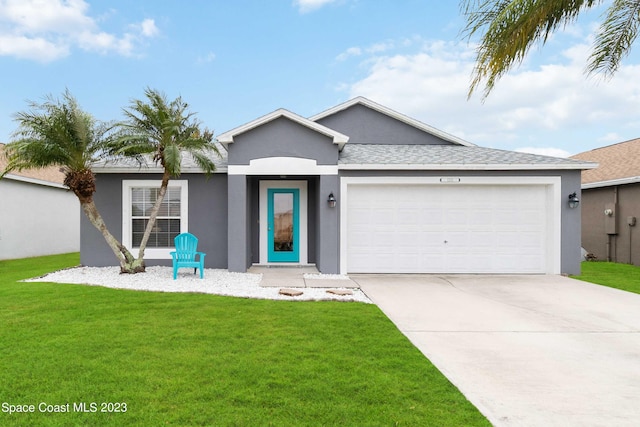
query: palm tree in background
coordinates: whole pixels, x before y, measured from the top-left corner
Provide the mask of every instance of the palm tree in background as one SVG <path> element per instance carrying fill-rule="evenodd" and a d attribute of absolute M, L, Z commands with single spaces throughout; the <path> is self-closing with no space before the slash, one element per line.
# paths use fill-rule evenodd
<path fill-rule="evenodd" d="M 142 238 L 137 259 L 127 267 L 132 273 L 144 270 L 144 252 L 146 248 L 167 190 L 170 179 L 180 176 L 183 156 L 190 156 L 197 166 L 208 176 L 215 171 L 214 155 L 220 156 L 219 150 L 213 141 L 213 133 L 206 129 L 202 129 L 199 121 L 195 119 L 195 113 L 189 112 L 187 103 L 179 97 L 169 102 L 164 94 L 148 87 L 145 91 L 146 100 L 133 99 L 129 107 L 124 109 L 125 121 L 118 124 L 120 136 L 110 147 L 109 153 L 117 158 L 127 157 L 136 159 L 142 167 L 150 161 L 163 168 L 161 184 Z"/>
<path fill-rule="evenodd" d="M 42 103 L 29 102 L 30 110 L 16 113 L 15 118 L 18 124 L 18 129 L 12 136 L 13 141 L 6 145 L 4 154 L 8 161 L 5 169 L 0 175 L 0 179 L 10 171 L 55 166 L 60 167 L 65 176 L 64 183 L 77 197 L 84 213 L 96 229 L 100 232 L 119 261 L 122 271 L 126 271 L 126 266 L 134 262 L 136 258 L 109 231 L 94 202 L 93 196 L 96 191 L 96 180 L 91 168 L 93 163 L 105 158 L 106 154 L 105 150 L 113 136 L 112 127 L 97 121 L 89 114 L 82 110 L 71 93 L 67 89 L 60 100 L 48 95 Z"/>
<path fill-rule="evenodd" d="M 516 64 L 520 64 L 531 47 L 537 43 L 544 44 L 553 32 L 577 20 L 581 12 L 604 3 L 604 0 L 461 0 L 461 10 L 467 21 L 462 33 L 468 39 L 480 34 L 480 42 L 476 51 L 476 61 L 469 92 L 469 97 L 485 81 L 484 99 L 488 96 L 498 79 L 506 73 Z M 621 61 L 629 52 L 637 36 L 640 23 L 640 0 L 613 0 L 606 11 L 593 45 L 586 69 L 588 74 L 601 73 L 610 78 L 618 69 Z"/>

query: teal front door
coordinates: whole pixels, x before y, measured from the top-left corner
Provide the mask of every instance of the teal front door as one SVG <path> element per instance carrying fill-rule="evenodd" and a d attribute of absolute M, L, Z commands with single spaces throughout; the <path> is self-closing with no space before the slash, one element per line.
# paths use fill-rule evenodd
<path fill-rule="evenodd" d="M 267 241 L 268 247 L 268 262 L 299 262 L 299 189 L 273 188 L 267 190 L 268 206 L 268 237 Z"/>

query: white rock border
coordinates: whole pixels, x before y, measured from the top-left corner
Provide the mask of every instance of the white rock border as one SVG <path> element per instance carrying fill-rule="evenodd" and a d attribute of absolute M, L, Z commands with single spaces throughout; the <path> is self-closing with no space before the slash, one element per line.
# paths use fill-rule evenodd
<path fill-rule="evenodd" d="M 328 289 L 344 289 L 342 288 L 299 288 L 304 294 L 293 297 L 279 294 L 280 287 L 261 287 L 260 282 L 263 274 L 243 273 L 235 273 L 220 269 L 205 269 L 203 280 L 186 268 L 179 271 L 177 280 L 173 280 L 172 267 L 151 266 L 146 268 L 146 272 L 137 274 L 120 274 L 119 267 L 77 267 L 56 271 L 37 278 L 27 279 L 22 282 L 48 282 L 100 286 L 117 289 L 121 289 L 160 292 L 184 292 L 212 294 L 248 298 L 297 301 L 316 301 L 327 300 L 372 303 L 366 295 L 359 289 L 351 289 L 354 294 L 344 296 L 326 293 Z M 323 275 L 315 278 L 325 278 L 338 275 Z"/>

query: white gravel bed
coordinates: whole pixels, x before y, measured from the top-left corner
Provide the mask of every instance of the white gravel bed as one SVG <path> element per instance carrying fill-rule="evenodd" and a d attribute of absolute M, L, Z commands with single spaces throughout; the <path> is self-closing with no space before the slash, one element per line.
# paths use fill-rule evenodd
<path fill-rule="evenodd" d="M 280 295 L 278 287 L 260 287 L 260 282 L 263 274 L 241 273 L 234 273 L 219 269 L 204 269 L 204 280 L 185 269 L 179 271 L 177 280 L 173 280 L 173 271 L 171 267 L 150 266 L 146 268 L 146 273 L 130 274 L 120 274 L 119 267 L 76 267 L 50 273 L 41 277 L 24 280 L 26 282 L 47 282 L 92 285 L 120 289 L 163 292 L 181 292 L 202 293 L 249 298 L 299 301 L 304 300 L 329 300 L 352 301 L 372 303 L 360 289 L 352 289 L 353 295 L 340 296 L 327 293 L 328 288 L 296 288 L 304 293 L 295 297 Z"/>

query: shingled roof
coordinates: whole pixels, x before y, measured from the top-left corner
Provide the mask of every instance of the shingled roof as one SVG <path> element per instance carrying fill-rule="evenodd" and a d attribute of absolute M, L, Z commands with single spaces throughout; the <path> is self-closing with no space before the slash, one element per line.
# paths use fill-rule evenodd
<path fill-rule="evenodd" d="M 597 166 L 588 162 L 576 160 L 474 146 L 446 145 L 395 145 L 373 144 L 347 144 L 340 154 L 339 165 L 340 169 L 365 169 L 369 167 L 373 169 L 484 169 L 587 169 Z"/>
<path fill-rule="evenodd" d="M 123 158 L 115 160 L 102 160 L 92 165 L 92 170 L 96 173 L 163 173 L 163 167 L 155 163 L 150 156 L 146 156 L 146 164 L 142 166 L 133 158 Z M 220 154 L 219 156 L 212 152 L 208 156 L 214 163 L 216 168 L 215 173 L 227 173 L 227 150 L 223 145 L 216 141 L 214 143 Z M 181 163 L 181 173 L 201 173 L 201 170 L 191 155 L 186 152 L 181 153 L 182 158 Z"/>
<path fill-rule="evenodd" d="M 65 176 L 61 171 L 59 167 L 52 166 L 52 167 L 37 169 L 31 169 L 19 171 L 13 171 L 5 177 L 7 178 L 18 177 L 25 178 L 31 180 L 43 181 L 45 183 L 51 183 L 63 185 Z M 4 155 L 4 150 L 5 144 L 0 143 L 0 171 L 4 171 L 7 164 L 7 161 Z"/>
<path fill-rule="evenodd" d="M 600 183 L 604 184 L 609 183 L 613 184 L 620 181 L 640 182 L 640 138 L 639 138 L 591 150 L 571 156 L 572 159 L 587 161 L 591 161 L 599 163 L 599 168 L 582 172 L 582 183 L 583 185 Z"/>

